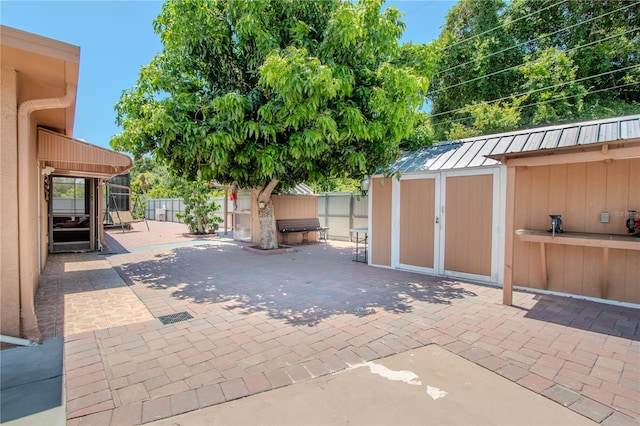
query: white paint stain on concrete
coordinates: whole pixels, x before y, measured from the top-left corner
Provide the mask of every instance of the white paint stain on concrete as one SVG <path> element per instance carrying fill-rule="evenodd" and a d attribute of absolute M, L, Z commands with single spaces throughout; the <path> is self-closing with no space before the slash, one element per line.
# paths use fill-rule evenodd
<path fill-rule="evenodd" d="M 368 362 L 364 364 L 370 368 L 371 373 L 377 374 L 382 377 L 395 381 L 401 381 L 408 384 L 420 386 L 422 384 L 418 376 L 414 373 L 410 371 L 406 370 L 395 371 L 388 368 L 382 365 L 371 362 Z"/>
<path fill-rule="evenodd" d="M 445 397 L 448 393 L 436 387 L 428 386 L 427 385 L 426 393 L 430 396 L 431 396 L 433 400 L 437 400 L 437 399 Z"/>

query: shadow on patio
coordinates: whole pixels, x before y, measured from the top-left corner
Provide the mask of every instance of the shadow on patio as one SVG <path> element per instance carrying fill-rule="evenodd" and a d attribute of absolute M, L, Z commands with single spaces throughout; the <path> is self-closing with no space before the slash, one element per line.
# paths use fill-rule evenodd
<path fill-rule="evenodd" d="M 640 310 L 628 307 L 600 303 L 592 301 L 552 295 L 537 295 L 533 298 L 537 301 L 528 311 L 524 317 L 528 318 L 593 332 L 635 340 L 640 340 Z"/>
<path fill-rule="evenodd" d="M 151 296 L 141 288 L 160 292 L 169 305 L 178 301 L 190 304 L 224 304 L 226 309 L 248 315 L 257 312 L 263 312 L 275 319 L 283 320 L 292 325 L 314 325 L 331 316 L 343 314 L 366 316 L 381 310 L 396 313 L 411 312 L 414 308 L 413 300 L 446 305 L 457 299 L 472 298 L 475 294 L 454 281 L 416 274 L 382 270 L 351 261 L 351 248 L 320 245 L 298 246 L 296 252 L 274 256 L 261 256 L 243 251 L 237 242 L 214 246 L 176 248 L 165 254 L 157 254 L 153 260 L 129 263 L 125 261 L 117 268 L 120 274 L 132 287 L 145 303 Z"/>

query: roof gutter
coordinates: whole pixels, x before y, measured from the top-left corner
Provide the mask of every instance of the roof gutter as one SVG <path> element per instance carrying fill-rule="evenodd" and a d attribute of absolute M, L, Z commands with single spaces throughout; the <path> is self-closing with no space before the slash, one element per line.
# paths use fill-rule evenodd
<path fill-rule="evenodd" d="M 19 269 L 20 311 L 22 335 L 33 342 L 40 342 L 41 334 L 38 328 L 37 319 L 35 312 L 35 291 L 40 268 L 40 248 L 38 242 L 40 238 L 40 223 L 38 219 L 39 211 L 35 212 L 29 201 L 31 192 L 30 183 L 34 178 L 40 180 L 39 172 L 30 169 L 29 144 L 31 133 L 31 125 L 30 118 L 32 113 L 39 110 L 54 109 L 64 109 L 73 105 L 76 99 L 76 85 L 67 84 L 65 96 L 57 98 L 49 98 L 29 100 L 22 103 L 18 109 L 18 197 Z M 34 265 L 32 260 L 35 253 L 38 265 Z M 37 227 L 32 226 L 37 221 Z"/>

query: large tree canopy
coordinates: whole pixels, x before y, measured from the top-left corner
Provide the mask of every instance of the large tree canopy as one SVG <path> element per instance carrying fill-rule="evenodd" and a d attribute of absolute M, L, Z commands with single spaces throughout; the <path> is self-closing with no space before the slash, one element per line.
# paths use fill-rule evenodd
<path fill-rule="evenodd" d="M 396 158 L 400 141 L 410 135 L 419 116 L 434 61 L 429 49 L 422 45 L 399 45 L 399 39 L 405 29 L 396 8 L 388 8 L 381 12 L 382 0 L 361 0 L 356 3 L 338 0 L 299 1 L 295 0 L 167 0 L 154 25 L 164 48 L 141 70 L 137 84 L 123 93 L 116 107 L 118 123 L 124 131 L 111 140 L 112 147 L 138 156 L 148 153 L 165 162 L 173 172 L 191 179 L 197 178 L 262 190 L 260 201 L 267 202 L 275 185 L 292 186 L 302 181 L 313 182 L 344 176 L 359 178 L 385 166 Z M 269 237 L 261 246 L 273 245 L 273 237 Z"/>
<path fill-rule="evenodd" d="M 491 0 L 460 0 L 448 13 L 444 27 L 437 42 L 441 52 L 438 69 L 428 95 L 433 104 L 431 116 L 437 139 L 481 134 L 487 131 L 504 131 L 522 127 L 640 112 L 640 17 L 637 0 Z"/>

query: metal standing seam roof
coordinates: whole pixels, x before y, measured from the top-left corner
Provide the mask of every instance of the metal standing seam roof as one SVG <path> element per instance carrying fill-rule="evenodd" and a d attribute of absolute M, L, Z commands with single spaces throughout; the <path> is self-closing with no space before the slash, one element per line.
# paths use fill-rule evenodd
<path fill-rule="evenodd" d="M 295 186 L 286 190 L 277 190 L 276 193 L 283 195 L 314 195 L 315 193 L 311 187 L 304 183 L 300 183 Z"/>
<path fill-rule="evenodd" d="M 455 141 L 442 142 L 410 152 L 404 152 L 388 169 L 393 173 L 397 172 L 404 173 L 460 169 L 474 167 L 484 167 L 498 165 L 499 161 L 486 157 L 507 154 L 520 153 L 610 142 L 614 141 L 640 138 L 640 115 L 633 115 L 597 120 L 514 131 L 506 133 L 482 136 Z"/>

